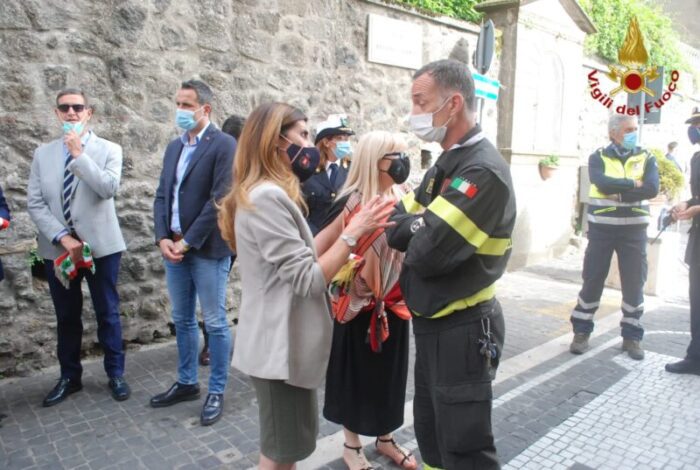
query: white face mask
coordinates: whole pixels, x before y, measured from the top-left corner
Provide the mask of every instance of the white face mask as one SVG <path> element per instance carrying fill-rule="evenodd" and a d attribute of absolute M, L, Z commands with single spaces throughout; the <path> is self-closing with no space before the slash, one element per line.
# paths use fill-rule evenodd
<path fill-rule="evenodd" d="M 451 120 L 452 116 L 440 127 L 433 127 L 433 120 L 434 114 L 438 113 L 445 105 L 449 101 L 448 97 L 435 112 L 415 115 L 409 115 L 408 122 L 410 129 L 418 138 L 427 142 L 436 142 L 440 143 L 444 140 L 447 130 L 447 126 Z"/>

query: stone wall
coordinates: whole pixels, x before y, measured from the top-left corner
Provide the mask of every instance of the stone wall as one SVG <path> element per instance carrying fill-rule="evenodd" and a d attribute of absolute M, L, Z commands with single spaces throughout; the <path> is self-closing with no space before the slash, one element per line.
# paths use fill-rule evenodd
<path fill-rule="evenodd" d="M 41 143 L 60 137 L 60 127 L 52 111 L 56 92 L 67 85 L 85 88 L 96 108 L 92 124 L 96 134 L 121 144 L 124 150 L 123 179 L 116 206 L 129 249 L 123 258 L 119 286 L 125 339 L 131 343 L 148 343 L 168 336 L 169 307 L 160 256 L 153 243 L 151 208 L 165 144 L 175 136 L 173 96 L 181 80 L 199 76 L 215 89 L 214 120 L 219 125 L 228 114 L 248 114 L 257 104 L 270 100 L 284 100 L 306 110 L 313 125 L 329 113 L 345 111 L 359 133 L 373 129 L 399 130 L 402 117 L 409 111 L 411 70 L 366 62 L 367 16 L 371 12 L 423 25 L 423 62 L 448 57 L 458 42 L 474 50 L 477 28 L 463 23 L 429 19 L 371 1 L 309 0 L 126 0 L 107 2 L 80 0 L 49 2 L 38 0 L 2 0 L 0 6 L 0 181 L 15 217 L 10 230 L 0 235 L 0 255 L 6 268 L 6 280 L 0 284 L 0 375 L 23 374 L 55 362 L 55 319 L 46 284 L 31 277 L 26 255 L 34 243 L 35 229 L 26 212 L 26 187 L 33 150 Z M 94 317 L 86 294 L 84 349 L 91 349 L 96 341 Z M 231 315 L 235 314 L 236 275 L 230 283 Z M 495 109 L 486 109 L 487 128 L 495 129 Z"/>

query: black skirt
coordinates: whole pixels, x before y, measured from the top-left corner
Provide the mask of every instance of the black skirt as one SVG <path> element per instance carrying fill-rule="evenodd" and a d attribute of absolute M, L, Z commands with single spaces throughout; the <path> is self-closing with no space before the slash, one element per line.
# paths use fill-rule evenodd
<path fill-rule="evenodd" d="M 379 436 L 391 433 L 403 424 L 403 420 L 408 368 L 409 336 L 409 323 L 388 311 L 387 315 L 390 335 L 382 345 L 382 352 L 374 353 L 366 341 L 371 313 L 361 313 L 353 320 L 345 324 L 334 323 L 332 347 L 326 378 L 325 401 L 323 415 L 328 420 L 341 425 L 355 433 L 368 436 Z"/>

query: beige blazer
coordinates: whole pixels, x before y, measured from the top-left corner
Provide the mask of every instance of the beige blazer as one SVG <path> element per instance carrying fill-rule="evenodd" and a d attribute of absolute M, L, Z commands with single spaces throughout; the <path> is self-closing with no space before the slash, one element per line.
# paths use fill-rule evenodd
<path fill-rule="evenodd" d="M 318 262 L 312 234 L 301 211 L 279 186 L 268 182 L 257 185 L 250 193 L 251 209 L 238 209 L 235 220 L 236 250 L 241 278 L 242 298 L 236 342 L 232 366 L 253 377 L 282 380 L 291 385 L 309 389 L 320 386 L 325 376 L 330 353 L 332 334 L 332 322 L 324 275 Z"/>

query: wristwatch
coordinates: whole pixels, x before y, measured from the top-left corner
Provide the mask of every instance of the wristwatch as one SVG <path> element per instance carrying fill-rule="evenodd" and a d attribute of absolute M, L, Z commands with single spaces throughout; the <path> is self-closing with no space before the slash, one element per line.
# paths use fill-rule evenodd
<path fill-rule="evenodd" d="M 183 253 L 185 253 L 190 250 L 191 246 L 186 242 L 184 238 L 180 241 L 182 241 L 183 249 Z"/>
<path fill-rule="evenodd" d="M 357 244 L 357 239 L 349 235 L 343 234 L 340 237 L 340 239 L 347 243 L 348 247 L 354 248 Z"/>

